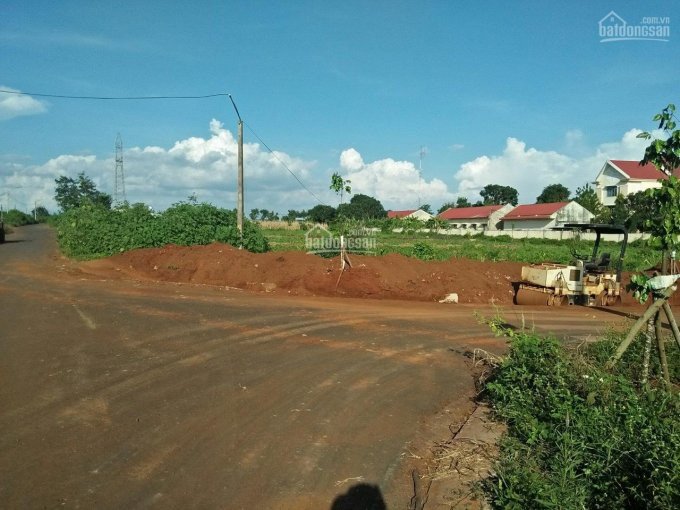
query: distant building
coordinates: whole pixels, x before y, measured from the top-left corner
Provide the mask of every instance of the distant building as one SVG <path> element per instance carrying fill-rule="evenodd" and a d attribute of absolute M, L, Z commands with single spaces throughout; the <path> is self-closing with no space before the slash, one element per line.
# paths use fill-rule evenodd
<path fill-rule="evenodd" d="M 389 211 L 387 213 L 387 218 L 414 218 L 422 221 L 426 221 L 434 217 L 425 211 L 421 209 L 411 210 Z"/>
<path fill-rule="evenodd" d="M 638 161 L 616 160 L 607 160 L 594 181 L 595 189 L 599 202 L 606 206 L 613 206 L 618 195 L 628 195 L 651 188 L 657 188 L 662 185 L 657 180 L 669 178 L 652 164 L 640 165 Z M 680 169 L 676 169 L 673 173 L 676 177 L 680 177 Z"/>
<path fill-rule="evenodd" d="M 449 228 L 467 229 L 476 230 L 497 230 L 502 217 L 514 208 L 510 203 L 505 205 L 495 205 L 471 207 L 449 208 L 438 215 L 439 218 L 448 222 Z"/>
<path fill-rule="evenodd" d="M 554 227 L 558 227 L 566 223 L 590 223 L 595 215 L 574 201 L 564 202 L 519 205 L 503 216 L 502 221 L 504 230 L 525 229 L 532 230 L 549 229 Z"/>

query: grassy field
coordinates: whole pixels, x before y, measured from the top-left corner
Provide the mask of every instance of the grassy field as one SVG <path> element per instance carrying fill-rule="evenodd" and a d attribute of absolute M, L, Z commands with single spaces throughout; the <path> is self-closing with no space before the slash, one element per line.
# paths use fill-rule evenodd
<path fill-rule="evenodd" d="M 451 258 L 465 258 L 484 261 L 510 261 L 531 263 L 547 261 L 562 263 L 569 263 L 573 258 L 572 252 L 590 255 L 593 243 L 582 241 L 562 241 L 535 239 L 512 239 L 508 237 L 492 238 L 481 236 L 454 236 L 425 233 L 408 234 L 389 232 L 376 232 L 376 255 L 399 253 L 408 256 L 419 256 L 424 250 L 413 249 L 424 244 L 433 249 L 425 251 L 435 260 L 447 260 Z M 624 263 L 624 271 L 638 271 L 654 266 L 660 259 L 660 254 L 657 250 L 647 247 L 643 241 L 629 244 Z M 264 229 L 264 231 L 273 251 L 305 251 L 305 231 L 298 230 Z M 609 252 L 614 260 L 618 259 L 620 247 L 618 243 L 603 242 L 599 252 Z"/>

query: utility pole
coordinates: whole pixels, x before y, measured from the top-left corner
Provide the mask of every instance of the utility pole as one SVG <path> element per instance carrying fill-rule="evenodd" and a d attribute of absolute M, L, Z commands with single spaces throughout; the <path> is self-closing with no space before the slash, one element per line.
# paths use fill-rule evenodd
<path fill-rule="evenodd" d="M 243 166 L 243 122 L 240 116 L 239 112 L 231 95 L 228 95 L 231 101 L 238 118 L 238 180 L 237 184 L 238 188 L 237 193 L 237 227 L 239 231 L 241 239 L 240 248 L 242 248 L 243 230 L 244 206 L 244 190 L 243 175 L 244 171 Z"/>

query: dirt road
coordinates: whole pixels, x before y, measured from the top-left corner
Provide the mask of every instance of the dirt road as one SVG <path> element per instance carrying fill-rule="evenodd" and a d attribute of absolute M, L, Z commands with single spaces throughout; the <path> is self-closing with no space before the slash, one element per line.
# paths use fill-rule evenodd
<path fill-rule="evenodd" d="M 84 275 L 78 265 L 58 257 L 51 229 L 39 226 L 18 229 L 0 249 L 0 508 L 126 508 L 329 509 L 337 496 L 360 482 L 378 485 L 389 509 L 403 508 L 411 495 L 409 471 L 418 456 L 425 456 L 429 442 L 448 438 L 448 423 L 459 423 L 471 412 L 474 386 L 467 359 L 457 352 L 477 346 L 501 352 L 505 346 L 472 316 L 476 309 L 489 316 L 497 311 L 482 306 L 351 299 L 275 297 L 212 286 L 99 279 Z M 565 308 L 557 318 L 553 310 L 511 308 L 504 312 L 506 319 L 567 335 L 588 335 L 617 317 L 584 308 Z"/>

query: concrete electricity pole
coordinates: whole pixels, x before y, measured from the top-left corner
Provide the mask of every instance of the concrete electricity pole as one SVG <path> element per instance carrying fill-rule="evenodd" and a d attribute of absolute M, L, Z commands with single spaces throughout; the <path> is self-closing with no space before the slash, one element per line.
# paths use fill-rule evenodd
<path fill-rule="evenodd" d="M 237 227 L 239 231 L 241 239 L 240 247 L 242 247 L 243 231 L 244 205 L 244 194 L 243 171 L 243 122 L 240 116 L 239 112 L 231 95 L 229 96 L 238 118 L 238 180 L 237 203 Z"/>

